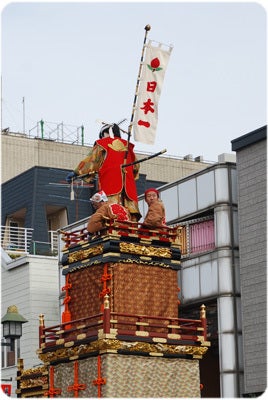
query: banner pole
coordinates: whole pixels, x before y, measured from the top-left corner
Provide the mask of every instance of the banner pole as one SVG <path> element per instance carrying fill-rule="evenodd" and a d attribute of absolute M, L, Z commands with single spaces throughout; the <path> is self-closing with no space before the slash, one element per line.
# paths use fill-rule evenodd
<path fill-rule="evenodd" d="M 152 27 L 148 24 L 147 24 L 144 29 L 145 29 L 145 33 L 142 51 L 140 64 L 139 69 L 138 76 L 136 84 L 134 99 L 132 110 L 132 113 L 130 123 L 128 129 L 128 143 L 130 140 L 132 125 L 134 117 L 136 102 L 137 101 L 138 87 L 140 82 L 142 66 L 143 61 L 144 57 L 145 48 L 148 32 L 151 28 Z"/>
<path fill-rule="evenodd" d="M 141 58 L 138 75 L 135 91 L 134 99 L 133 103 L 132 112 L 130 123 L 129 125 L 127 135 L 128 133 L 127 142 L 127 148 L 125 152 L 124 159 L 124 164 L 126 164 L 129 150 L 129 146 L 131 133 L 132 125 L 134 117 L 135 109 L 137 98 L 138 88 L 141 76 L 142 64 L 144 57 L 145 48 L 148 32 L 151 28 L 152 27 L 148 24 L 147 24 L 144 29 L 145 29 L 145 33 L 143 45 L 142 50 Z M 125 205 L 125 201 L 124 184 L 123 185 L 123 189 L 121 194 L 121 198 L 123 206 Z M 123 181 L 125 184 L 125 173 L 126 173 L 125 169 L 122 170 L 123 174 Z"/>

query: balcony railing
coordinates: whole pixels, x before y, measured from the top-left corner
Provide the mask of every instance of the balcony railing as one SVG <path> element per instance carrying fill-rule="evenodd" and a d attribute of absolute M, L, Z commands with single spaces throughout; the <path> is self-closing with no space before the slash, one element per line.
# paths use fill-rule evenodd
<path fill-rule="evenodd" d="M 212 250 L 215 248 L 214 218 L 209 216 L 180 223 L 181 229 L 181 249 L 182 259 L 194 254 L 201 253 Z"/>
<path fill-rule="evenodd" d="M 12 252 L 25 253 L 29 253 L 32 241 L 33 228 L 27 228 L 7 226 L 1 226 L 1 245 L 4 250 Z"/>
<path fill-rule="evenodd" d="M 58 253 L 58 235 L 57 231 L 49 231 L 49 242 L 35 241 L 32 240 L 33 236 L 33 229 L 31 228 L 16 227 L 6 226 L 1 226 L 1 247 L 9 253 L 22 254 L 20 253 L 27 254 L 39 255 L 56 256 Z"/>

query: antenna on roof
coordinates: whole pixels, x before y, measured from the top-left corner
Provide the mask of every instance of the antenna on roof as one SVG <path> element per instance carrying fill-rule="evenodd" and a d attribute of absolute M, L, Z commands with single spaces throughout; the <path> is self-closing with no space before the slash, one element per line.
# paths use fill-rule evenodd
<path fill-rule="evenodd" d="M 22 100 L 23 108 L 23 132 L 25 135 L 25 99 L 23 96 Z"/>

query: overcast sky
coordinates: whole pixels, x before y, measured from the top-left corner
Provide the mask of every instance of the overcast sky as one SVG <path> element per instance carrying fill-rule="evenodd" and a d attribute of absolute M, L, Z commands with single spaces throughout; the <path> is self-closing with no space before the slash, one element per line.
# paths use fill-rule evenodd
<path fill-rule="evenodd" d="M 75 126 L 85 125 L 85 143 L 92 144 L 98 136 L 100 125 L 95 122 L 98 118 L 112 123 L 127 118 L 123 128 L 127 129 L 131 115 L 146 23 L 152 26 L 147 38 L 174 46 L 166 72 L 159 104 L 158 125 L 155 144 L 150 145 L 134 142 L 136 151 L 157 152 L 165 148 L 170 155 L 183 156 L 187 154 L 202 155 L 205 160 L 216 161 L 220 153 L 231 153 L 231 141 L 266 124 L 266 11 L 259 2 L 194 2 L 105 2 L 27 2 L 7 3 L 2 10 L 1 30 L 2 46 L 1 54 L 2 66 L 2 128 L 9 127 L 12 132 L 23 131 L 25 122 L 26 133 L 41 120 Z"/>

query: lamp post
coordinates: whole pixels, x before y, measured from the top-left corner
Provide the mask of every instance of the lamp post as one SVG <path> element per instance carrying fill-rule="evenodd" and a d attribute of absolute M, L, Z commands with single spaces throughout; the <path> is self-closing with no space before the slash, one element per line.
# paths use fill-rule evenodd
<path fill-rule="evenodd" d="M 6 346 L 10 346 L 11 351 L 15 351 L 15 339 L 19 339 L 22 335 L 22 324 L 28 322 L 23 316 L 19 314 L 18 309 L 16 305 L 12 305 L 7 308 L 7 312 L 1 320 L 1 322 L 3 325 L 3 335 L 5 339 L 10 339 L 10 343 L 2 343 L 2 345 Z M 16 356 L 20 357 L 19 352 L 19 347 L 18 349 L 18 355 Z"/>

